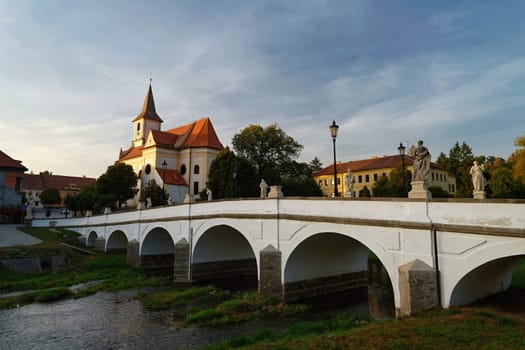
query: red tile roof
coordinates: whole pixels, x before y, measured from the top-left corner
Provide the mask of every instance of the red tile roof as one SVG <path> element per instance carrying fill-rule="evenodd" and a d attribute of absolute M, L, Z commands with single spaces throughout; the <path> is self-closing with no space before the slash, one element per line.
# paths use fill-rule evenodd
<path fill-rule="evenodd" d="M 26 190 L 44 190 L 50 188 L 55 188 L 61 190 L 76 189 L 80 189 L 85 186 L 89 184 L 93 184 L 96 182 L 96 178 L 80 177 L 66 176 L 58 175 L 36 174 L 23 174 L 22 181 L 22 188 Z"/>
<path fill-rule="evenodd" d="M 336 166 L 338 174 L 345 173 L 350 169 L 351 172 L 356 172 L 377 169 L 393 168 L 399 166 L 402 162 L 401 155 L 390 155 L 392 156 L 377 157 L 368 159 L 358 160 L 342 163 L 338 162 Z M 332 164 L 313 174 L 313 176 L 333 175 L 333 162 Z M 411 157 L 405 155 L 405 165 L 409 166 L 413 165 L 413 161 Z M 431 162 L 431 168 L 438 169 L 446 169 L 435 163 Z"/>
<path fill-rule="evenodd" d="M 177 170 L 158 168 L 156 168 L 157 173 L 159 174 L 165 184 L 170 185 L 178 185 L 187 186 L 187 184 L 185 180 L 181 174 Z"/>
<path fill-rule="evenodd" d="M 180 127 L 168 130 L 168 133 L 181 136 L 182 143 L 179 146 L 180 149 L 196 147 L 203 147 L 221 150 L 223 146 L 219 140 L 211 121 L 209 118 L 205 117 L 194 122 Z"/>
<path fill-rule="evenodd" d="M 130 159 L 137 157 L 140 157 L 142 154 L 143 146 L 139 146 L 137 147 L 132 147 L 124 151 L 121 151 L 119 157 L 119 161 Z"/>
<path fill-rule="evenodd" d="M 21 164 L 21 161 L 15 160 L 10 157 L 6 154 L 4 152 L 0 151 L 0 169 L 4 170 L 8 170 L 17 171 L 23 172 L 28 170 L 26 167 Z"/>

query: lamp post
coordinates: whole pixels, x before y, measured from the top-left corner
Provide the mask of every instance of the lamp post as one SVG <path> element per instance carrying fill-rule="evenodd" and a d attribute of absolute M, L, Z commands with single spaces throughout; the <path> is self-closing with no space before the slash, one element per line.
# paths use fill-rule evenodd
<path fill-rule="evenodd" d="M 165 203 L 166 198 L 165 197 L 165 171 L 167 167 L 167 163 L 166 160 L 163 160 L 163 163 L 161 165 L 163 170 L 162 177 L 162 194 L 163 200 Z"/>
<path fill-rule="evenodd" d="M 398 149 L 400 156 L 401 154 L 402 166 L 402 170 L 403 188 L 404 194 L 408 193 L 407 192 L 406 187 L 405 168 L 405 160 L 404 162 L 405 154 L 405 146 L 400 142 Z"/>
<path fill-rule="evenodd" d="M 332 123 L 329 127 L 330 132 L 333 142 L 334 167 L 334 197 L 339 197 L 338 189 L 337 184 L 337 176 L 336 155 L 336 149 L 335 144 L 338 132 L 339 127 L 336 123 L 334 119 Z"/>

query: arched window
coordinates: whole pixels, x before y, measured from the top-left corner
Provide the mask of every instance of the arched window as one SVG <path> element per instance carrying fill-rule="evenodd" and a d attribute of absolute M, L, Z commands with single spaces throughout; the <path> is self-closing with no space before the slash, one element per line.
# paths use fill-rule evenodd
<path fill-rule="evenodd" d="M 181 175 L 185 175 L 186 171 L 186 168 L 185 164 L 182 164 L 180 168 L 180 171 Z"/>
<path fill-rule="evenodd" d="M 195 165 L 194 168 L 194 174 L 199 174 L 200 170 L 200 169 L 199 165 Z"/>
<path fill-rule="evenodd" d="M 151 172 L 151 168 L 150 164 L 147 164 L 145 168 L 145 174 L 149 175 Z"/>
<path fill-rule="evenodd" d="M 137 132 L 140 131 L 141 123 L 140 125 L 140 121 L 137 125 Z"/>

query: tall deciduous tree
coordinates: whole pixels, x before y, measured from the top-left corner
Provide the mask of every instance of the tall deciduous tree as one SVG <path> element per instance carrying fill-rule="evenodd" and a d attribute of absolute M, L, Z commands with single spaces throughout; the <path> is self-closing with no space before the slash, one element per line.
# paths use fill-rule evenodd
<path fill-rule="evenodd" d="M 374 184 L 372 191 L 374 197 L 407 197 L 411 180 L 411 173 L 405 167 L 405 186 L 403 183 L 403 173 L 402 166 L 399 166 L 392 170 L 389 176 L 384 176 L 379 179 Z"/>
<path fill-rule="evenodd" d="M 518 137 L 515 141 L 515 146 L 519 148 L 513 153 L 512 158 L 514 162 L 513 169 L 512 173 L 514 178 L 520 181 L 525 186 L 525 135 Z"/>
<path fill-rule="evenodd" d="M 245 159 L 236 156 L 236 154 L 227 147 L 220 151 L 216 158 L 211 164 L 208 179 L 207 186 L 212 192 L 214 198 L 255 197 L 258 193 L 259 187 L 259 183 L 256 177 L 254 176 L 255 170 L 251 164 Z"/>
<path fill-rule="evenodd" d="M 106 173 L 103 174 L 98 178 L 96 183 L 99 194 L 104 195 L 102 196 L 113 194 L 116 198 L 119 205 L 132 198 L 136 195 L 137 176 L 130 165 L 122 163 L 117 163 L 108 167 Z"/>
<path fill-rule="evenodd" d="M 463 141 L 461 147 L 457 141 L 454 146 L 450 150 L 448 160 L 448 171 L 456 176 L 456 196 L 468 198 L 472 196 L 473 187 L 470 173 L 470 168 L 473 164 L 474 158 L 471 147 L 464 142 Z"/>
<path fill-rule="evenodd" d="M 293 165 L 293 162 L 298 158 L 303 146 L 289 136 L 276 124 L 272 124 L 264 128 L 259 125 L 250 125 L 234 136 L 232 142 L 234 150 L 239 156 L 248 160 L 255 170 L 255 176 L 257 180 L 263 179 L 269 184 L 279 184 Z"/>

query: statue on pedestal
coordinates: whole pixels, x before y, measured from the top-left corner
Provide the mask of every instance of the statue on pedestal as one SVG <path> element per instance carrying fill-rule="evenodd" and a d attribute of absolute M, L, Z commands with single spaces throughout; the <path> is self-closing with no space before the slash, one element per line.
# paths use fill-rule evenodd
<path fill-rule="evenodd" d="M 267 198 L 268 194 L 268 189 L 269 187 L 267 183 L 262 178 L 260 185 L 260 198 Z"/>

